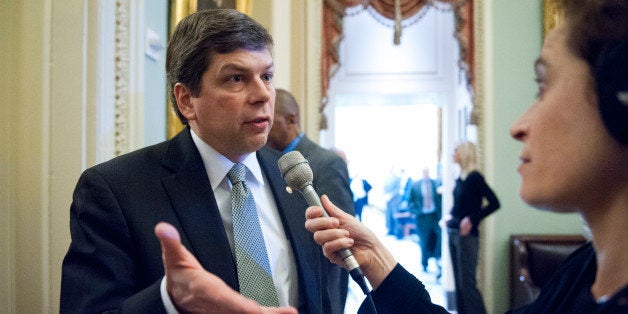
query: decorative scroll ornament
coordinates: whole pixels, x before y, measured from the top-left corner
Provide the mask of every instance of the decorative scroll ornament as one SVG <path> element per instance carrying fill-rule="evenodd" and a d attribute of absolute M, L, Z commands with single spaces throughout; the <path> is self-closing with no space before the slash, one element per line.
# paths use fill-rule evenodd
<path fill-rule="evenodd" d="M 129 24 L 129 4 L 128 0 L 116 0 L 115 37 L 115 59 L 114 63 L 115 69 L 115 74 L 114 125 L 115 132 L 114 137 L 114 156 L 118 156 L 129 151 L 129 124 L 130 120 L 129 111 Z"/>

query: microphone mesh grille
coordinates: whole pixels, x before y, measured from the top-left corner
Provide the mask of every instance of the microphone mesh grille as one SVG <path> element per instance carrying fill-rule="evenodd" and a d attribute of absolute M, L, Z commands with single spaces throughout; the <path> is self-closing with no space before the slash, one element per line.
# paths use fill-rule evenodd
<path fill-rule="evenodd" d="M 281 173 L 284 179 L 290 188 L 300 190 L 307 186 L 312 184 L 313 178 L 313 173 L 307 160 L 303 157 L 301 153 L 297 151 L 292 151 L 283 155 L 278 161 L 278 165 Z"/>

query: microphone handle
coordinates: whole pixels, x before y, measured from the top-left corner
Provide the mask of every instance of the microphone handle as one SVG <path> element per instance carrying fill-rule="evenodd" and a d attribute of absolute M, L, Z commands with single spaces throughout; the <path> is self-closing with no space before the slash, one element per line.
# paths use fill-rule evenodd
<path fill-rule="evenodd" d="M 365 295 L 366 295 L 370 305 L 371 313 L 378 313 L 370 293 L 370 289 L 358 262 L 349 249 L 343 249 L 337 252 L 337 253 L 342 259 L 352 279 L 358 284 Z M 321 203 L 318 195 L 310 183 L 300 190 L 306 201 L 309 206 L 318 206 L 322 208 L 324 217 L 330 217 Z"/>
<path fill-rule="evenodd" d="M 318 206 L 322 208 L 324 217 L 330 217 L 322 205 L 319 196 L 311 185 L 306 185 L 301 191 L 305 199 L 309 206 Z M 343 260 L 346 266 L 349 271 L 359 267 L 359 265 L 352 253 L 349 249 L 341 249 L 337 253 Z"/>

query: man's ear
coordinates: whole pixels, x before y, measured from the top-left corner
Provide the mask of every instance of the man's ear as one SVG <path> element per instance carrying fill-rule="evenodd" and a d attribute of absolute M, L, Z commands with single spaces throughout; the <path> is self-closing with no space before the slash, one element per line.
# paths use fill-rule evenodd
<path fill-rule="evenodd" d="M 192 101 L 193 95 L 192 97 L 191 91 L 185 84 L 181 83 L 176 83 L 173 89 L 174 95 L 177 102 L 177 106 L 182 115 L 188 120 L 195 120 L 195 114 L 194 105 Z"/>
<path fill-rule="evenodd" d="M 288 114 L 286 117 L 287 122 L 288 120 L 288 124 L 298 124 L 299 122 L 297 116 L 294 114 Z"/>

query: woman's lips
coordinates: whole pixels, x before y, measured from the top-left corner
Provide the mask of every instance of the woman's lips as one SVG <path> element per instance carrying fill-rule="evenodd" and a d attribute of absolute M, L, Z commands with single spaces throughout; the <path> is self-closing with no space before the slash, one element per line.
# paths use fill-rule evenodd
<path fill-rule="evenodd" d="M 530 158 L 522 156 L 519 157 L 519 158 L 521 162 L 517 169 L 519 173 L 520 172 L 521 172 L 522 167 L 528 163 L 530 162 Z"/>

